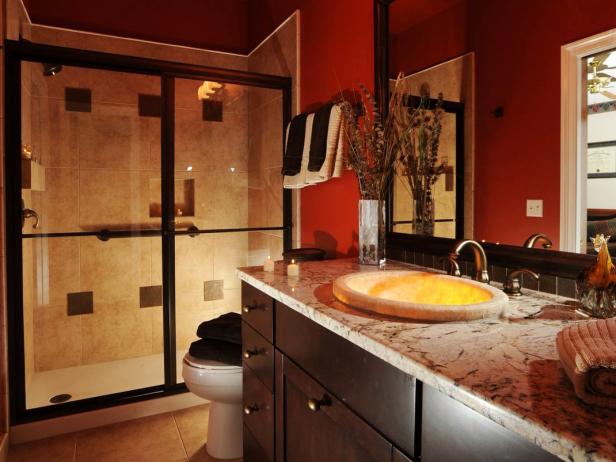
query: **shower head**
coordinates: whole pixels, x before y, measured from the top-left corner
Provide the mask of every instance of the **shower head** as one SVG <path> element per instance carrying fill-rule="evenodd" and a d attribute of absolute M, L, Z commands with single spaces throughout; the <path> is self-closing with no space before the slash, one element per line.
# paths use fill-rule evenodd
<path fill-rule="evenodd" d="M 43 63 L 43 75 L 46 76 L 53 76 L 59 73 L 62 69 L 62 65 L 60 64 Z"/>

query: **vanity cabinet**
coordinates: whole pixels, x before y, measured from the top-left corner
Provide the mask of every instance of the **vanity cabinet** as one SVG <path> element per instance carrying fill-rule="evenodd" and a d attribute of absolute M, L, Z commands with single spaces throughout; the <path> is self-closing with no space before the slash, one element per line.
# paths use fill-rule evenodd
<path fill-rule="evenodd" d="M 392 458 L 392 444 L 354 413 L 322 386 L 281 353 L 277 353 L 277 368 L 280 374 L 276 397 L 276 406 L 282 409 L 279 422 L 280 430 L 284 435 L 284 439 L 279 446 L 276 459 L 288 462 L 312 462 L 335 461 L 364 462 L 389 462 Z"/>
<path fill-rule="evenodd" d="M 535 445 L 437 390 L 421 383 L 398 369 L 247 284 L 243 282 L 242 293 L 244 307 L 242 329 L 244 356 L 244 462 L 324 462 L 328 461 L 371 462 L 442 462 L 458 460 L 468 462 L 503 461 L 545 462 L 559 459 Z"/>

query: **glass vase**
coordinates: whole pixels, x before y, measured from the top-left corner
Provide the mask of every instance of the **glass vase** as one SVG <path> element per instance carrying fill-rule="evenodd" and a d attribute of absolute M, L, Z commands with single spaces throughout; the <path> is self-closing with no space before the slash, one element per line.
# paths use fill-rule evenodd
<path fill-rule="evenodd" d="M 375 200 L 361 199 L 359 203 L 359 263 L 363 265 L 379 265 L 385 258 L 385 200 Z"/>

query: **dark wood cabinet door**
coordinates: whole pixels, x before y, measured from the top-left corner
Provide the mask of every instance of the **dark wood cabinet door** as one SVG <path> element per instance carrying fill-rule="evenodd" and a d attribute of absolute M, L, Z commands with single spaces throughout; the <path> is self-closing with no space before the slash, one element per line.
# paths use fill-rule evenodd
<path fill-rule="evenodd" d="M 556 462 L 560 459 L 452 398 L 424 384 L 423 389 L 421 450 L 421 462 L 465 461 L 463 462 Z"/>
<path fill-rule="evenodd" d="M 281 374 L 278 382 L 282 387 L 277 389 L 277 407 L 282 406 L 278 421 L 277 435 L 283 435 L 283 443 L 278 447 L 282 454 L 277 454 L 277 462 L 321 462 L 326 461 L 349 462 L 392 462 L 392 445 L 371 427 L 332 396 L 325 389 L 279 352 L 277 352 L 277 374 Z"/>

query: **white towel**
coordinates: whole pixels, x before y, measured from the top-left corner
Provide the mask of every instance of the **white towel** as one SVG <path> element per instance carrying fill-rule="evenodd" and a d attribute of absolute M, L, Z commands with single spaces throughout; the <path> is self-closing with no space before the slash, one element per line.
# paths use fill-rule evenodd
<path fill-rule="evenodd" d="M 334 165 L 337 159 L 337 154 L 340 134 L 341 120 L 341 110 L 339 105 L 332 105 L 328 126 L 328 131 L 326 143 L 326 150 L 325 159 L 320 170 L 316 172 L 307 171 L 306 183 L 310 184 L 314 184 L 326 181 L 331 178 L 334 171 Z"/>
<path fill-rule="evenodd" d="M 312 134 L 312 128 L 314 116 L 313 112 L 306 117 L 306 124 L 305 135 L 301 166 L 300 172 L 292 176 L 284 176 L 284 188 L 289 189 L 298 189 L 306 186 L 306 179 L 308 171 L 309 154 L 310 146 L 310 142 Z M 288 134 L 288 126 L 287 128 L 287 136 Z"/>

